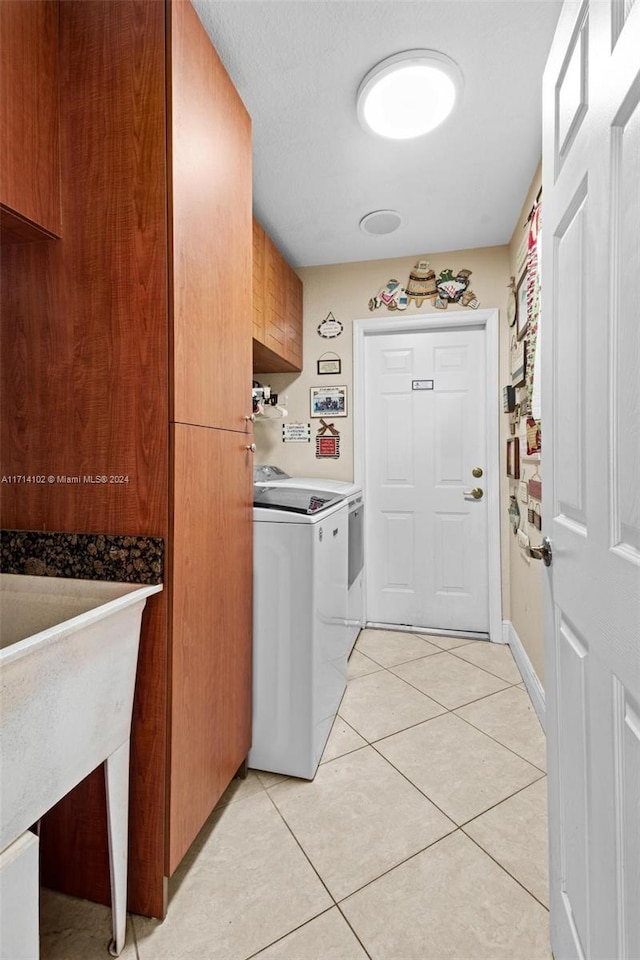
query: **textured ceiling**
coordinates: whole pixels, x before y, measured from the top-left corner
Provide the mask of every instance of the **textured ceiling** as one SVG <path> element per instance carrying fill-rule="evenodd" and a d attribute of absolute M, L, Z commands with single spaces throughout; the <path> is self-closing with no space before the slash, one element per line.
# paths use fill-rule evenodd
<path fill-rule="evenodd" d="M 192 0 L 253 120 L 254 164 L 254 211 L 289 261 L 298 266 L 374 259 L 507 243 L 541 153 L 541 77 L 561 5 L 557 0 L 272 0 Z M 354 101 L 362 77 L 381 59 L 412 47 L 434 49 L 450 55 L 462 68 L 465 84 L 461 100 L 450 118 L 431 134 L 414 141 L 388 141 L 360 128 Z M 404 222 L 398 231 L 385 237 L 364 235 L 357 224 L 366 213 L 380 208 L 398 209 Z"/>

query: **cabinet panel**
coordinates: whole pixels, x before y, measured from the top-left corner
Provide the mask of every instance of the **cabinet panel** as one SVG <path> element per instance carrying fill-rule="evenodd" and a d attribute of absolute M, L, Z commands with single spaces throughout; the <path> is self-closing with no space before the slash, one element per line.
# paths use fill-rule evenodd
<path fill-rule="evenodd" d="M 266 236 L 266 282 L 265 286 L 267 310 L 266 315 L 264 344 L 273 351 L 284 357 L 285 353 L 286 333 L 286 305 L 285 264 L 282 256 L 269 237 Z"/>
<path fill-rule="evenodd" d="M 292 269 L 288 266 L 287 287 L 287 319 L 285 356 L 288 361 L 300 370 L 302 366 L 302 325 L 303 305 L 302 301 L 303 289 L 302 281 Z"/>
<path fill-rule="evenodd" d="M 172 426 L 174 486 L 173 503 L 173 581 L 171 675 L 172 703 L 169 858 L 168 873 L 172 873 L 249 751 L 251 732 L 252 527 L 252 479 L 253 457 L 246 449 L 250 434 L 177 424 Z"/>
<path fill-rule="evenodd" d="M 254 217 L 253 222 L 253 270 L 252 274 L 253 332 L 253 337 L 260 342 L 264 342 L 265 326 L 265 286 L 266 280 L 265 257 L 265 232 L 258 222 Z"/>
<path fill-rule="evenodd" d="M 60 235 L 60 181 L 58 136 L 59 124 L 58 101 L 58 4 L 49 0 L 4 0 L 0 5 L 0 36 L 2 40 L 2 81 L 0 85 L 0 140 L 3 156 L 0 165 L 0 203 L 2 207 L 2 224 L 10 226 L 4 239 L 16 239 L 21 232 L 28 237 L 31 229 L 36 239 L 39 231 L 32 229 L 34 224 L 55 236 Z"/>
<path fill-rule="evenodd" d="M 245 429 L 244 416 L 250 413 L 251 349 L 252 194 L 251 171 L 251 121 L 191 3 L 178 0 L 170 4 L 170 159 L 172 202 L 173 281 L 172 285 L 174 392 L 171 420 L 235 430 Z"/>

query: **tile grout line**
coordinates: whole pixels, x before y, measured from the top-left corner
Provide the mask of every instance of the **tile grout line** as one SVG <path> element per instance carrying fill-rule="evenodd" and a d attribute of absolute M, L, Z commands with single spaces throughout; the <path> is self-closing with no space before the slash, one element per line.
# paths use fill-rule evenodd
<path fill-rule="evenodd" d="M 346 895 L 340 900 L 336 902 L 336 906 L 342 911 L 341 906 L 348 900 L 361 892 L 384 877 L 388 875 L 400 867 L 419 856 L 437 844 L 458 832 L 462 832 L 460 827 L 454 824 L 454 828 L 442 836 L 432 841 L 424 847 L 416 851 L 404 859 L 386 869 L 379 875 L 373 878 Z"/>
<path fill-rule="evenodd" d="M 136 960 L 140 960 L 140 956 L 137 939 L 137 935 L 135 927 L 134 919 L 132 914 L 128 912 L 127 915 L 131 922 L 131 927 L 133 939 L 133 943 L 135 954 Z"/>
<path fill-rule="evenodd" d="M 519 759 L 526 763 L 534 769 L 539 771 L 543 776 L 548 775 L 546 771 L 522 757 L 513 750 L 507 746 L 501 743 L 489 734 L 477 727 L 469 721 L 455 713 L 456 710 L 460 709 L 464 706 L 468 706 L 472 703 L 476 703 L 483 699 L 487 699 L 488 697 L 493 696 L 504 691 L 495 691 L 492 693 L 480 698 L 475 701 L 471 701 L 467 704 L 463 704 L 458 707 L 452 708 L 448 708 L 434 699 L 417 688 L 413 686 L 410 682 L 405 680 L 404 682 L 410 686 L 417 690 L 429 699 L 433 700 L 434 703 L 438 703 L 442 708 L 445 712 L 441 713 L 429 718 L 410 725 L 392 733 L 373 741 L 370 741 L 366 739 L 363 734 L 341 717 L 345 723 L 349 726 L 360 736 L 364 739 L 367 745 L 371 746 L 375 749 L 377 753 L 390 763 L 388 759 L 376 749 L 375 744 L 381 742 L 399 734 L 415 728 L 445 715 L 450 714 L 455 716 L 459 719 L 463 720 L 466 722 L 480 733 L 484 734 L 486 736 L 497 744 L 510 752 Z M 350 751 L 340 756 L 345 756 L 358 750 L 363 749 L 361 746 L 352 751 Z M 392 673 L 390 668 L 383 668 L 386 672 L 391 673 L 392 676 L 396 676 L 396 675 Z M 429 801 L 433 803 L 433 800 L 420 790 L 420 791 Z M 410 783 L 417 789 L 416 785 L 412 783 L 412 781 L 405 777 L 408 781 Z M 334 759 L 340 759 L 337 757 L 329 761 L 326 761 L 326 763 L 330 763 Z M 540 777 L 539 777 L 534 780 L 530 783 L 536 782 Z M 397 679 L 404 680 L 404 678 L 397 677 Z M 440 811 L 446 816 L 449 816 L 443 812 L 445 811 Z M 401 771 L 397 771 L 404 776 Z M 399 769 L 394 766 L 394 769 Z M 509 689 L 508 687 L 503 689 Z M 435 803 L 434 806 L 438 806 Z M 392 766 L 394 764 L 389 764 Z M 447 818 L 451 819 L 450 817 Z"/>
<path fill-rule="evenodd" d="M 355 732 L 359 734 L 365 741 L 365 744 L 371 746 L 398 734 L 403 733 L 416 727 L 434 720 L 451 712 L 444 707 L 442 707 L 442 713 L 438 713 L 433 716 L 401 728 L 393 733 L 387 734 L 374 740 L 367 740 L 365 736 L 356 729 Z M 356 749 L 363 749 L 360 747 Z"/>
<path fill-rule="evenodd" d="M 307 853 L 273 798 L 267 790 L 267 794 L 271 803 L 282 821 L 294 840 L 296 844 L 311 867 L 334 905 L 338 904 Z"/>
<path fill-rule="evenodd" d="M 397 767 L 385 756 L 378 750 L 376 744 L 379 743 L 396 735 L 397 734 L 391 734 L 387 737 L 381 738 L 379 740 L 368 743 L 376 752 L 383 759 L 412 786 L 449 820 L 454 823 L 455 823 L 451 816 L 444 811 L 433 799 L 412 781 Z M 540 776 L 514 791 L 513 793 L 493 804 L 485 810 L 466 821 L 461 824 L 456 824 L 457 829 L 462 829 L 464 825 L 468 824 L 502 803 L 536 783 L 548 775 L 546 771 L 542 771 L 533 764 L 528 764 L 540 773 Z M 421 725 L 421 724 L 431 722 L 426 720 L 405 729 L 411 729 Z M 446 713 L 452 715 L 457 716 L 452 710 L 448 710 L 445 707 Z M 441 714 L 436 717 L 430 719 L 437 719 L 447 714 L 445 714 Z M 397 733 L 405 732 L 403 729 Z M 477 731 L 484 734 L 484 731 L 479 731 Z M 498 744 L 499 746 L 503 746 L 502 744 Z M 510 749 L 505 747 L 506 750 Z"/>
<path fill-rule="evenodd" d="M 491 734 L 481 728 L 465 717 L 460 715 L 455 711 L 451 711 L 454 715 L 469 725 L 474 729 L 483 734 L 500 746 L 509 751 L 515 756 L 535 769 L 540 771 L 543 775 L 547 776 L 547 771 L 518 753 L 511 747 L 503 743 Z M 463 708 L 455 708 L 457 710 Z"/>
<path fill-rule="evenodd" d="M 282 936 L 270 942 L 265 946 L 261 947 L 257 950 L 246 957 L 244 960 L 251 960 L 265 950 L 266 950 L 285 939 L 295 932 L 302 929 L 312 922 L 335 908 L 336 904 L 335 903 L 330 906 L 313 917 L 305 921 L 286 933 Z"/>
<path fill-rule="evenodd" d="M 515 684 L 511 684 L 507 681 L 501 680 L 507 685 L 500 690 L 496 690 L 472 700 L 459 704 L 453 708 L 447 707 L 430 694 L 425 693 L 425 692 L 405 678 L 397 675 L 389 668 L 388 671 L 389 672 L 398 679 L 402 680 L 410 686 L 439 705 L 448 712 L 452 712 L 464 706 L 468 706 L 472 703 L 476 703 L 512 687 L 516 686 Z M 495 679 L 501 679 L 494 676 L 495 675 L 489 674 Z"/>
<path fill-rule="evenodd" d="M 363 750 L 367 747 L 372 746 L 367 740 L 365 743 L 359 746 L 340 755 L 323 762 L 322 760 L 318 766 L 326 766 L 332 763 L 345 757 L 350 756 L 354 753 Z"/>
<path fill-rule="evenodd" d="M 516 796 L 535 784 L 546 778 L 546 774 L 541 774 L 541 776 L 519 788 L 508 796 L 491 805 L 491 806 L 460 824 L 460 829 L 463 829 L 474 821 L 485 815 L 487 813 Z"/>
<path fill-rule="evenodd" d="M 475 666 L 476 668 L 513 686 L 515 686 L 524 681 L 521 675 L 519 680 L 515 681 L 508 680 L 505 678 L 485 667 L 483 667 L 473 661 L 468 660 L 460 655 L 455 654 L 455 650 L 460 648 L 454 648 L 450 651 L 450 653 L 471 666 Z M 509 645 L 503 644 L 496 644 L 496 646 L 504 647 Z M 514 660 L 514 665 L 519 672 L 517 666 Z"/>
<path fill-rule="evenodd" d="M 461 827 L 460 829 L 469 840 L 470 840 L 501 869 L 513 880 L 549 914 L 549 908 L 513 874 L 493 855 L 487 850 L 472 836 L 471 836 Z"/>
<path fill-rule="evenodd" d="M 407 660 L 403 660 L 390 664 L 382 664 L 378 661 L 376 661 L 372 655 L 363 653 L 361 649 L 356 651 L 361 655 L 370 660 L 377 665 L 383 670 L 388 670 L 393 667 L 398 666 L 421 659 L 425 659 L 431 656 L 435 656 L 439 653 L 447 652 L 433 644 L 430 645 L 436 649 L 426 654 L 421 654 L 415 657 L 411 657 Z M 353 677 L 352 679 L 357 679 L 357 677 Z M 354 647 L 354 651 L 358 648 Z M 375 673 L 379 671 L 371 671 Z"/>
<path fill-rule="evenodd" d="M 424 798 L 444 816 L 448 820 L 454 825 L 456 829 L 460 829 L 461 825 L 457 824 L 449 814 L 448 814 L 436 803 L 419 787 L 409 779 L 407 775 L 397 767 L 377 749 L 375 743 L 370 745 L 382 759 L 386 761 L 389 765 L 394 770 Z"/>
<path fill-rule="evenodd" d="M 270 801 L 305 858 L 318 878 L 323 887 L 332 901 L 332 906 L 327 909 L 331 909 L 338 906 L 338 902 L 333 895 L 299 840 L 272 797 L 268 793 Z M 345 920 L 356 938 L 369 958 L 371 960 L 369 952 L 367 951 L 359 937 L 345 916 Z M 328 912 L 326 910 L 321 913 Z M 318 913 L 316 916 L 322 915 Z M 315 919 L 315 917 L 309 919 Z"/>

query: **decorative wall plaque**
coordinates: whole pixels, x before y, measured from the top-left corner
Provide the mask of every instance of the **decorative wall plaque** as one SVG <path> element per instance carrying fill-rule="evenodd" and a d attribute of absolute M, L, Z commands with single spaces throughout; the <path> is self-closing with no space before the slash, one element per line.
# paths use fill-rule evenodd
<path fill-rule="evenodd" d="M 343 323 L 336 319 L 330 311 L 326 318 L 318 324 L 317 331 L 322 338 L 331 339 L 339 336 L 343 331 Z"/>

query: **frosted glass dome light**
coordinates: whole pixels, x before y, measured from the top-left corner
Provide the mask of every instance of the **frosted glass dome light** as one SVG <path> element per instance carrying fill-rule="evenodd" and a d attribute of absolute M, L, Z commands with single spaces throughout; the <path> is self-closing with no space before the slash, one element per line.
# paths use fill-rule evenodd
<path fill-rule="evenodd" d="M 422 136 L 440 125 L 452 111 L 462 87 L 462 75 L 457 65 L 449 57 L 435 51 L 411 50 L 389 57 L 374 67 L 365 77 L 360 86 L 357 96 L 358 115 L 362 125 L 380 135 L 392 139 L 409 139 Z"/>

